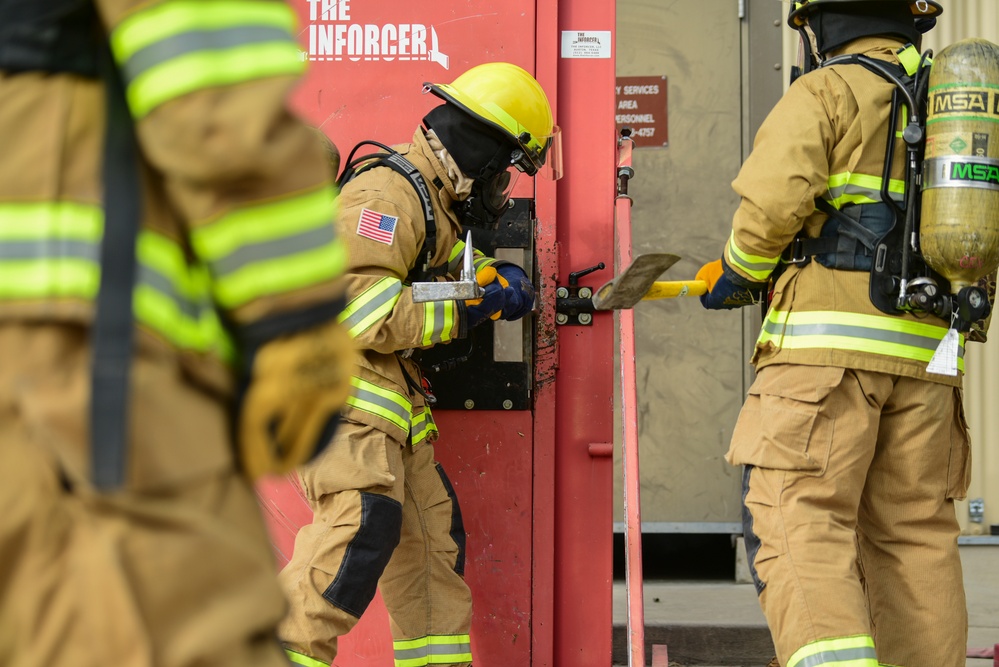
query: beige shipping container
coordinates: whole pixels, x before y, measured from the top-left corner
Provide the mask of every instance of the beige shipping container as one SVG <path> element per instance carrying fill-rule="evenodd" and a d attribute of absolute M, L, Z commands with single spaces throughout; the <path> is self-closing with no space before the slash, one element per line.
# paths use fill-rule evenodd
<path fill-rule="evenodd" d="M 730 186 L 762 120 L 787 85 L 787 75 L 797 56 L 797 35 L 785 26 L 789 3 L 779 0 L 618 0 L 617 76 L 664 76 L 667 82 L 668 146 L 636 149 L 630 191 L 633 200 L 634 252 L 672 252 L 684 258 L 666 273 L 665 279 L 691 279 L 700 265 L 720 256 L 738 202 Z M 741 533 L 740 473 L 722 460 L 736 418 L 752 376 L 748 361 L 761 316 L 754 309 L 708 314 L 693 297 L 641 303 L 636 309 L 642 520 L 644 533 Z M 988 343 L 968 345 L 964 401 L 972 435 L 973 472 L 969 498 L 957 508 L 966 542 L 999 540 L 984 538 L 999 519 L 999 325 Z M 926 36 L 922 48 L 937 51 L 957 40 L 975 36 L 999 43 L 999 3 L 994 0 L 941 0 L 945 10 L 936 28 Z M 623 520 L 618 438 L 615 522 L 620 532 Z"/>

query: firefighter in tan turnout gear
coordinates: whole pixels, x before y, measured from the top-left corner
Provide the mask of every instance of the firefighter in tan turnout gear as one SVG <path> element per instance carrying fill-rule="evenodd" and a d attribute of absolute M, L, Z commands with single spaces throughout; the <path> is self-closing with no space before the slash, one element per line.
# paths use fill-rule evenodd
<path fill-rule="evenodd" d="M 776 277 L 752 361 L 758 372 L 735 427 L 727 461 L 743 466 L 744 530 L 751 571 L 783 667 L 851 666 L 964 667 L 967 620 L 954 500 L 966 497 L 970 461 L 969 436 L 962 405 L 965 330 L 958 334 L 948 316 L 914 310 L 890 312 L 873 304 L 871 284 L 878 276 L 880 241 L 900 227 L 913 200 L 906 180 L 907 146 L 902 137 L 911 104 L 892 107 L 898 85 L 879 72 L 879 67 L 903 82 L 927 76 L 918 51 L 920 36 L 943 10 L 936 1 L 803 0 L 790 3 L 789 25 L 800 31 L 807 66 L 762 124 L 751 153 L 732 186 L 742 198 L 723 257 L 704 266 L 699 273 L 711 290 L 700 299 L 708 309 L 737 308 L 765 298 L 771 278 Z M 947 363 L 933 357 L 951 335 L 954 355 Z"/>
<path fill-rule="evenodd" d="M 71 664 L 81 667 L 285 666 L 288 661 L 274 634 L 285 609 L 267 536 L 248 476 L 290 470 L 328 440 L 347 395 L 354 355 L 344 328 L 335 321 L 342 307 L 345 250 L 333 229 L 334 178 L 316 134 L 286 111 L 286 97 L 303 72 L 291 9 L 282 2 L 213 2 L 106 0 L 56 0 L 43 3 L 0 1 L 0 508 L 0 664 L 11 666 Z"/>
<path fill-rule="evenodd" d="M 314 667 L 329 665 L 337 655 L 337 640 L 354 626 L 380 588 L 390 616 L 396 666 L 470 665 L 471 596 L 464 579 L 465 535 L 457 499 L 443 468 L 435 461 L 433 444 L 438 438 L 420 368 L 410 352 L 463 337 L 486 319 L 516 320 L 530 314 L 535 299 L 531 281 L 520 267 L 476 253 L 474 264 L 485 293 L 481 300 L 414 303 L 410 283 L 459 277 L 465 245 L 461 239 L 462 225 L 494 225 L 506 207 L 517 174 L 535 175 L 543 166 L 558 138 L 547 99 L 539 84 L 525 70 L 508 63 L 485 63 L 469 70 L 449 84 L 427 84 L 425 89 L 445 101 L 426 116 L 409 144 L 383 149 L 374 159 L 348 159 L 341 180 L 339 231 L 349 247 L 347 303 L 343 319 L 363 354 L 341 426 L 325 453 L 300 471 L 300 480 L 314 513 L 314 521 L 299 531 L 292 558 L 280 576 L 292 608 L 279 633 L 294 663 Z"/>

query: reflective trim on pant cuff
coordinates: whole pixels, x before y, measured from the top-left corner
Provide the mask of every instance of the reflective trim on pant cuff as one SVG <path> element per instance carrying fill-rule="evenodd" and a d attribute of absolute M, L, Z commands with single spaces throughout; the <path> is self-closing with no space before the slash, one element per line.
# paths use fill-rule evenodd
<path fill-rule="evenodd" d="M 465 664 L 473 662 L 470 647 L 470 635 L 434 635 L 408 640 L 398 640 L 393 642 L 396 667 L 425 667 L 429 665 L 442 665 Z"/>
<path fill-rule="evenodd" d="M 848 637 L 822 640 L 811 643 L 797 650 L 788 662 L 786 667 L 820 667 L 826 665 L 836 665 L 836 667 L 878 667 L 873 638 L 867 634 Z"/>
<path fill-rule="evenodd" d="M 290 661 L 294 664 L 306 667 L 329 667 L 328 663 L 315 659 L 289 649 L 285 648 L 285 651 Z"/>

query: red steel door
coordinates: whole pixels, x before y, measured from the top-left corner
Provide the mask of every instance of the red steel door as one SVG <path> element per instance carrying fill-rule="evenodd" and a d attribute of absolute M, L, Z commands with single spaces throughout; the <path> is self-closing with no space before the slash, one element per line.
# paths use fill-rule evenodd
<path fill-rule="evenodd" d="M 559 3 L 555 0 L 335 0 L 290 0 L 300 17 L 300 43 L 310 72 L 294 96 L 294 109 L 335 141 L 344 159 L 357 142 L 368 138 L 387 144 L 408 142 L 425 114 L 440 101 L 421 92 L 423 82 L 447 83 L 475 64 L 500 60 L 518 64 L 536 76 L 548 94 L 564 134 L 566 166 L 562 181 L 520 178 L 515 197 L 533 200 L 535 219 L 533 258 L 540 307 L 533 324 L 533 381 L 530 410 L 434 410 L 442 436 L 434 449 L 459 495 L 467 534 L 466 575 L 474 600 L 472 643 L 476 667 L 607 667 L 610 663 L 611 614 L 612 464 L 606 448 L 613 440 L 613 322 L 610 314 L 597 314 L 591 326 L 556 326 L 556 287 L 568 283 L 568 273 L 604 261 L 608 268 L 581 281 L 596 286 L 609 279 L 614 260 L 613 225 L 615 143 L 613 34 L 615 3 L 598 0 Z M 298 528 L 311 521 L 311 513 L 293 481 L 267 478 L 257 487 L 280 566 L 288 562 Z M 340 642 L 337 667 L 392 667 L 392 648 L 384 605 L 377 598 L 354 630 Z M 596 47 L 591 39 L 608 41 Z"/>

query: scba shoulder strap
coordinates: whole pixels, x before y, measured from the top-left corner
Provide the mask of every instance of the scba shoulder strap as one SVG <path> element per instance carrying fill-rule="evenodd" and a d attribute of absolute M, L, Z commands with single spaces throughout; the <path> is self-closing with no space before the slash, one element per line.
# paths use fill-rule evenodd
<path fill-rule="evenodd" d="M 798 238 L 787 251 L 785 262 L 805 264 L 813 257 L 829 268 L 848 270 L 869 270 L 871 274 L 870 298 L 878 309 L 889 314 L 898 314 L 900 290 L 911 275 L 927 272 L 913 238 L 918 227 L 920 183 L 925 142 L 926 96 L 930 52 L 921 55 L 910 43 L 898 51 L 900 65 L 857 54 L 849 54 L 828 59 L 820 66 L 859 65 L 894 85 L 886 151 L 881 180 L 880 202 L 848 206 L 840 210 L 823 198 L 816 199 L 816 208 L 827 214 L 828 218 L 818 239 Z M 892 167 L 895 162 L 895 140 L 903 108 L 906 118 L 901 134 L 907 149 L 904 202 L 900 206 L 889 193 Z"/>
<path fill-rule="evenodd" d="M 357 144 L 350 152 L 343 171 L 337 179 L 337 183 L 340 188 L 361 173 L 370 169 L 381 166 L 387 167 L 405 177 L 414 188 L 422 207 L 425 224 L 425 238 L 415 264 L 407 276 L 407 283 L 426 281 L 445 274 L 447 270 L 447 264 L 437 267 L 432 267 L 431 262 L 436 249 L 437 226 L 430 191 L 423 176 L 416 167 L 393 148 L 372 140 L 365 140 Z M 354 158 L 355 153 L 362 145 L 372 145 L 381 148 L 384 152 L 369 154 Z"/>

